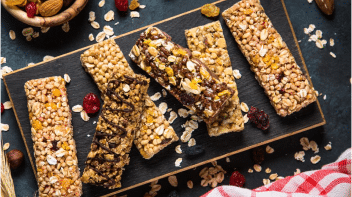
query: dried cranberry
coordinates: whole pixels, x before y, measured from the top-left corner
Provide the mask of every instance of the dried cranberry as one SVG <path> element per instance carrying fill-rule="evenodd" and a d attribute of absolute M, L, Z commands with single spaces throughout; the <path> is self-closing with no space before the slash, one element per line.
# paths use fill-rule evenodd
<path fill-rule="evenodd" d="M 247 116 L 251 122 L 257 126 L 259 128 L 263 130 L 267 130 L 268 129 L 270 125 L 269 120 L 269 115 L 268 115 L 262 110 L 260 111 L 256 108 L 252 106 L 251 105 L 250 111 L 249 111 Z"/>
<path fill-rule="evenodd" d="M 264 161 L 265 157 L 265 152 L 263 148 L 259 147 L 260 148 L 256 148 L 252 150 L 252 156 L 253 160 L 256 164 L 260 164 Z"/>
<path fill-rule="evenodd" d="M 4 106 L 2 102 L 1 105 L 1 115 L 4 111 Z"/>
<path fill-rule="evenodd" d="M 83 100 L 83 109 L 89 114 L 93 114 L 99 111 L 100 107 L 100 101 L 96 94 L 90 93 L 86 95 Z"/>
<path fill-rule="evenodd" d="M 30 2 L 26 4 L 25 8 L 27 15 L 27 17 L 32 18 L 34 18 L 35 15 L 37 10 L 37 6 L 36 3 L 32 2 Z"/>
<path fill-rule="evenodd" d="M 229 184 L 235 186 L 239 187 L 243 187 L 243 186 L 245 183 L 245 179 L 244 175 L 243 175 L 239 172 L 238 171 L 234 171 L 231 176 L 230 179 Z"/>
<path fill-rule="evenodd" d="M 128 0 L 115 0 L 115 5 L 118 10 L 122 12 L 123 12 L 127 11 L 128 7 Z"/>

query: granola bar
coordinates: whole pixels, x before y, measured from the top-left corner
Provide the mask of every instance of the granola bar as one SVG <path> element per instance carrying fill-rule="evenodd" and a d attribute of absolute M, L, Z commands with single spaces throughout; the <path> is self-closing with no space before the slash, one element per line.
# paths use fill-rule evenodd
<path fill-rule="evenodd" d="M 220 113 L 217 119 L 212 124 L 207 124 L 208 132 L 210 136 L 218 136 L 225 133 L 234 132 L 238 132 L 244 129 L 244 122 L 240 107 L 237 86 L 233 74 L 230 58 L 228 54 L 227 47 L 220 22 L 216 21 L 208 24 L 190 29 L 185 31 L 186 36 L 189 49 L 192 51 L 192 56 L 198 58 L 213 72 L 218 76 L 221 82 L 225 82 L 234 92 L 234 96 L 229 101 L 225 108 Z"/>
<path fill-rule="evenodd" d="M 200 60 L 193 58 L 189 50 L 182 47 L 172 42 L 170 36 L 155 27 L 149 27 L 147 30 L 141 33 L 139 38 L 133 47 L 129 55 L 134 62 L 145 71 L 165 88 L 183 104 L 183 105 L 192 110 L 208 124 L 212 123 L 226 103 L 233 95 L 233 90 L 227 87 L 226 83 L 220 82 L 216 75 L 209 70 Z"/>
<path fill-rule="evenodd" d="M 247 59 L 256 78 L 259 83 L 264 89 L 278 115 L 284 117 L 300 110 L 311 103 L 316 101 L 316 97 L 314 89 L 300 69 L 285 42 L 277 31 L 268 17 L 265 13 L 263 8 L 258 0 L 242 0 L 223 12 L 222 15 L 231 31 L 242 52 Z"/>
<path fill-rule="evenodd" d="M 91 146 L 91 150 L 87 157 L 86 165 L 82 177 L 82 182 L 89 183 L 111 189 L 117 188 L 121 187 L 121 178 L 125 165 L 128 165 L 130 160 L 129 155 L 133 142 L 136 133 L 139 129 L 140 125 L 140 118 L 142 114 L 144 103 L 143 99 L 149 86 L 149 79 L 147 79 L 141 75 L 121 73 L 123 72 L 113 75 L 114 79 L 108 82 L 104 96 L 104 102 L 103 109 L 98 121 L 95 134 Z"/>
<path fill-rule="evenodd" d="M 64 78 L 57 76 L 44 78 L 31 80 L 26 82 L 24 86 L 27 98 L 27 103 L 31 128 L 31 135 L 33 142 L 34 153 L 36 165 L 37 177 L 39 192 L 39 196 L 43 197 L 48 196 L 82 196 L 82 186 L 76 153 L 76 146 L 73 137 L 73 128 L 71 122 L 72 117 L 68 103 Z"/>
<path fill-rule="evenodd" d="M 145 102 L 146 102 L 141 120 L 141 130 L 136 132 L 136 136 L 134 142 L 140 153 L 145 159 L 149 159 L 173 142 L 178 141 L 178 137 L 172 127 L 148 95 L 146 93 Z M 92 76 L 100 91 L 104 94 L 106 91 L 107 81 L 113 77 L 113 73 L 124 72 L 133 74 L 133 71 L 128 64 L 119 47 L 112 38 L 93 46 L 81 55 L 81 62 L 86 71 Z"/>

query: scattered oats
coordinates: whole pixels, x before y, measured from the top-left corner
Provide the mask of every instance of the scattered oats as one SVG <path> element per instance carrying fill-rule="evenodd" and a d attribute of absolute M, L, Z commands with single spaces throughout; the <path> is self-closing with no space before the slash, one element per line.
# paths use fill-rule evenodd
<path fill-rule="evenodd" d="M 302 42 L 300 41 L 302 40 L 298 40 L 298 43 Z"/>
<path fill-rule="evenodd" d="M 120 23 L 118 22 L 117 22 L 113 25 L 118 25 Z"/>
<path fill-rule="evenodd" d="M 298 167 L 294 173 L 294 175 L 297 175 L 301 173 L 301 171 Z"/>
<path fill-rule="evenodd" d="M 311 142 L 310 140 L 310 147 L 312 150 L 313 151 L 315 152 L 313 153 L 318 153 L 319 151 L 319 149 L 316 142 L 312 140 Z"/>
<path fill-rule="evenodd" d="M 318 96 L 319 96 L 319 93 L 316 89 L 315 91 L 315 95 Z"/>
<path fill-rule="evenodd" d="M 244 112 L 248 112 L 249 110 L 248 105 L 245 103 L 243 102 L 242 101 L 240 106 L 242 111 Z"/>
<path fill-rule="evenodd" d="M 170 116 L 168 120 L 168 121 L 171 125 L 177 117 L 178 117 L 176 112 L 172 111 L 170 112 Z"/>
<path fill-rule="evenodd" d="M 54 57 L 49 55 L 47 55 L 43 57 L 43 61 L 48 61 L 54 59 Z"/>
<path fill-rule="evenodd" d="M 178 115 L 183 118 L 187 118 L 189 114 L 189 112 L 185 109 L 184 108 L 180 108 L 178 111 Z"/>
<path fill-rule="evenodd" d="M 265 171 L 265 172 L 269 174 L 269 172 L 270 174 L 272 170 L 270 168 L 266 168 Z"/>
<path fill-rule="evenodd" d="M 90 41 L 94 41 L 94 35 L 91 33 L 90 33 L 88 38 L 89 38 Z"/>
<path fill-rule="evenodd" d="M 83 110 L 83 111 L 80 112 L 81 118 L 85 121 L 89 121 L 90 118 L 87 113 Z"/>
<path fill-rule="evenodd" d="M 92 23 L 91 21 L 91 26 L 95 29 L 99 29 L 100 27 L 99 23 L 95 21 L 93 21 Z"/>
<path fill-rule="evenodd" d="M 98 42 L 102 42 L 105 38 L 106 35 L 105 32 L 99 32 L 96 37 L 96 41 Z"/>
<path fill-rule="evenodd" d="M 324 39 L 322 40 L 321 41 L 324 46 L 327 44 L 327 41 Z"/>
<path fill-rule="evenodd" d="M 10 143 L 5 143 L 3 146 L 3 150 L 5 151 L 9 149 L 10 145 Z"/>
<path fill-rule="evenodd" d="M 249 119 L 246 113 L 243 117 L 244 121 L 244 123 L 248 123 Z"/>
<path fill-rule="evenodd" d="M 29 28 L 24 28 L 22 31 L 23 36 L 27 37 L 32 35 L 34 31 L 32 27 L 27 27 Z"/>
<path fill-rule="evenodd" d="M 308 40 L 308 42 L 314 41 L 315 43 L 318 39 L 317 35 L 311 35 Z"/>
<path fill-rule="evenodd" d="M 275 180 L 278 176 L 278 174 L 276 173 L 272 174 L 269 176 L 270 181 L 271 180 Z"/>
<path fill-rule="evenodd" d="M 57 164 L 57 160 L 52 156 L 51 155 L 47 155 L 47 162 L 51 165 L 56 165 Z"/>
<path fill-rule="evenodd" d="M 87 133 L 87 137 L 90 137 L 92 135 L 88 134 Z"/>
<path fill-rule="evenodd" d="M 262 57 L 264 57 L 268 50 L 268 49 L 263 48 L 263 46 L 262 46 L 259 52 L 259 55 Z"/>
<path fill-rule="evenodd" d="M 103 30 L 107 35 L 111 36 L 115 33 L 114 32 L 113 28 L 107 25 L 108 26 L 104 26 Z"/>
<path fill-rule="evenodd" d="M 172 108 L 168 108 L 167 111 L 168 112 L 172 111 Z"/>
<path fill-rule="evenodd" d="M 162 93 L 158 92 L 156 93 L 150 97 L 152 101 L 156 101 L 160 99 L 161 98 L 161 94 Z"/>
<path fill-rule="evenodd" d="M 310 24 L 308 30 L 310 30 L 310 32 L 313 32 L 316 27 L 314 24 Z"/>
<path fill-rule="evenodd" d="M 143 9 L 147 6 L 145 5 L 139 5 L 140 10 L 141 9 Z"/>
<path fill-rule="evenodd" d="M 184 132 L 182 134 L 180 140 L 181 138 L 181 141 L 185 143 L 186 142 L 190 139 L 192 135 L 193 129 L 189 127 L 186 127 Z"/>
<path fill-rule="evenodd" d="M 336 55 L 332 52 L 330 52 L 330 55 L 334 58 L 336 58 Z"/>
<path fill-rule="evenodd" d="M 321 49 L 325 47 L 324 46 L 321 40 L 317 40 L 316 42 L 316 46 Z"/>
<path fill-rule="evenodd" d="M 253 169 L 249 168 L 248 171 L 248 173 L 253 173 L 254 172 Z"/>
<path fill-rule="evenodd" d="M 43 33 L 47 33 L 49 31 L 50 27 L 41 27 L 41 32 Z"/>
<path fill-rule="evenodd" d="M 68 33 L 70 29 L 69 22 L 67 22 L 62 25 L 62 30 L 67 33 L 67 31 Z"/>
<path fill-rule="evenodd" d="M 226 162 L 229 163 L 230 163 L 230 158 L 228 157 L 226 157 Z"/>
<path fill-rule="evenodd" d="M 132 18 L 134 18 L 138 17 L 139 19 L 140 15 L 139 12 L 135 11 L 131 11 L 130 16 Z"/>
<path fill-rule="evenodd" d="M 323 100 L 326 100 L 326 95 L 324 95 L 323 98 Z"/>
<path fill-rule="evenodd" d="M 325 150 L 331 150 L 332 149 L 331 142 L 329 142 L 329 145 L 328 143 L 325 147 L 324 145 Z"/>
<path fill-rule="evenodd" d="M 322 158 L 318 155 L 317 155 L 313 157 L 310 158 L 312 159 L 310 159 L 312 164 L 317 164 L 321 159 Z"/>
<path fill-rule="evenodd" d="M 212 161 L 211 163 L 214 167 L 217 166 L 217 161 Z"/>
<path fill-rule="evenodd" d="M 294 156 L 295 159 L 302 162 L 305 162 L 304 155 L 305 157 L 305 152 L 303 151 L 298 151 L 300 152 L 296 152 Z"/>
<path fill-rule="evenodd" d="M 159 191 L 161 189 L 161 185 L 160 184 L 157 184 L 153 185 L 150 191 L 151 193 Z"/>
<path fill-rule="evenodd" d="M 311 148 L 310 146 L 309 139 L 307 137 L 303 137 L 300 139 L 300 143 L 302 146 L 304 151 L 305 150 L 306 151 L 310 149 Z"/>
<path fill-rule="evenodd" d="M 64 74 L 64 80 L 67 82 L 65 83 L 70 83 L 71 79 L 68 74 Z"/>
<path fill-rule="evenodd" d="M 321 39 L 322 38 L 322 34 L 323 34 L 321 30 L 316 30 L 316 34 L 317 38 Z"/>
<path fill-rule="evenodd" d="M 31 36 L 27 36 L 26 39 L 27 41 L 31 41 L 32 39 L 32 37 Z"/>
<path fill-rule="evenodd" d="M 72 107 L 72 111 L 75 112 L 82 112 L 83 111 L 83 107 L 80 105 L 76 105 Z"/>
<path fill-rule="evenodd" d="M 104 20 L 106 21 L 110 21 L 114 20 L 114 14 L 115 14 L 113 10 L 111 10 L 107 12 L 104 16 Z"/>
<path fill-rule="evenodd" d="M 304 32 L 305 34 L 309 34 L 310 33 L 308 29 L 306 28 L 304 28 Z"/>
<path fill-rule="evenodd" d="M 174 175 L 171 176 L 170 177 L 169 175 L 168 180 L 171 186 L 175 187 L 179 186 L 178 185 L 177 177 Z M 181 159 L 182 161 L 182 158 L 178 158 Z"/>
<path fill-rule="evenodd" d="M 28 63 L 27 66 L 31 66 L 36 65 L 32 62 L 30 63 Z"/>
<path fill-rule="evenodd" d="M 95 21 L 96 18 L 95 13 L 94 11 L 90 11 L 89 14 L 89 16 L 88 21 L 91 22 Z"/>
<path fill-rule="evenodd" d="M 334 39 L 332 38 L 330 38 L 329 42 L 330 46 L 334 46 L 335 42 L 334 44 Z"/>
<path fill-rule="evenodd" d="M 0 71 L 0 77 L 2 80 L 2 75 L 5 74 L 9 73 L 13 71 L 10 67 L 6 66 L 2 67 L 2 69 Z M 6 59 L 7 58 L 4 58 L 5 60 L 4 60 L 6 64 Z"/>
<path fill-rule="evenodd" d="M 271 154 L 274 152 L 274 149 L 268 145 L 266 147 L 266 153 Z"/>
<path fill-rule="evenodd" d="M 188 142 L 188 147 L 192 147 L 192 146 L 196 145 L 196 140 L 193 138 L 191 138 Z"/>
<path fill-rule="evenodd" d="M 270 184 L 270 180 L 268 179 L 263 179 L 263 184 L 266 185 Z"/>
<path fill-rule="evenodd" d="M 193 120 L 190 120 L 186 121 L 186 123 L 182 126 L 186 127 L 189 127 L 193 129 L 194 130 L 198 129 L 198 122 L 197 122 Z"/>
<path fill-rule="evenodd" d="M 199 117 L 195 115 L 193 115 L 189 118 L 191 118 L 191 120 L 198 121 L 198 122 L 202 122 L 203 120 Z"/>
<path fill-rule="evenodd" d="M 4 109 L 11 109 L 13 105 L 12 105 L 11 101 L 7 101 L 3 103 L 4 107 Z"/>
<path fill-rule="evenodd" d="M 167 109 L 168 108 L 167 103 L 163 102 L 159 104 L 159 107 L 158 107 L 162 114 L 165 114 Z"/>
<path fill-rule="evenodd" d="M 314 1 L 312 0 L 308 0 L 308 3 L 312 3 Z"/>
<path fill-rule="evenodd" d="M 237 79 L 239 79 L 243 76 L 239 73 L 241 72 L 237 69 L 236 69 L 234 70 L 233 71 L 233 76 Z"/>
<path fill-rule="evenodd" d="M 123 92 L 127 92 L 126 93 L 130 91 L 130 86 L 127 84 L 126 83 L 122 89 L 125 91 Z"/>
<path fill-rule="evenodd" d="M 105 0 L 101 0 L 98 4 L 99 7 L 103 7 L 105 4 Z"/>
<path fill-rule="evenodd" d="M 1 65 L 5 63 L 6 63 L 6 58 L 5 57 L 1 57 L 0 59 L 0 63 Z"/>
<path fill-rule="evenodd" d="M 9 125 L 7 124 L 5 124 L 1 123 L 1 131 L 8 131 L 9 129 Z"/>
<path fill-rule="evenodd" d="M 187 180 L 187 187 L 190 189 L 194 188 L 193 187 L 193 183 L 190 179 L 188 182 Z"/>
<path fill-rule="evenodd" d="M 253 167 L 256 172 L 261 172 L 262 168 L 259 164 L 254 164 L 254 166 Z"/>
<path fill-rule="evenodd" d="M 38 36 L 40 35 L 39 32 L 34 32 L 32 36 L 34 38 L 40 37 Z"/>
<path fill-rule="evenodd" d="M 96 124 L 98 122 L 94 121 L 93 120 L 93 124 Z"/>
<path fill-rule="evenodd" d="M 16 35 L 14 31 L 12 30 L 9 31 L 9 36 L 11 40 L 15 40 L 16 39 Z"/>
<path fill-rule="evenodd" d="M 181 145 L 177 145 L 175 148 L 176 153 L 181 154 L 182 154 L 182 152 Z"/>
<path fill-rule="evenodd" d="M 163 97 L 166 97 L 167 95 L 167 91 L 164 89 L 162 89 L 162 93 Z"/>

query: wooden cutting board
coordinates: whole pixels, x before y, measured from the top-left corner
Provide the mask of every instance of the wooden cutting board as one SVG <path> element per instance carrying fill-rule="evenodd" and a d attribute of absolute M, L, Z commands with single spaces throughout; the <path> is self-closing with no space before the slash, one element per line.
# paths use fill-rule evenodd
<path fill-rule="evenodd" d="M 204 154 L 191 158 L 175 152 L 175 146 L 181 144 L 182 149 L 187 147 L 187 143 L 175 142 L 149 160 L 144 160 L 134 146 L 130 154 L 131 161 L 123 174 L 122 181 L 122 188 L 111 190 L 86 184 L 83 184 L 83 196 L 107 196 L 121 192 L 204 164 L 213 161 L 277 140 L 320 126 L 326 123 L 318 101 L 310 105 L 299 112 L 284 118 L 278 116 L 275 112 L 263 90 L 255 79 L 248 63 L 237 46 L 235 41 L 221 16 L 216 19 L 210 19 L 202 15 L 199 8 L 150 25 L 156 26 L 170 35 L 175 42 L 185 47 L 187 46 L 183 30 L 209 23 L 219 19 L 223 28 L 233 68 L 239 70 L 243 77 L 237 81 L 240 101 L 264 110 L 270 117 L 270 128 L 268 132 L 263 132 L 249 123 L 245 124 L 245 128 L 242 132 L 226 134 L 218 137 L 209 137 L 204 123 L 200 124 L 198 129 L 194 131 L 192 135 L 198 145 L 204 146 L 205 150 Z M 48 62 L 42 62 L 30 67 L 26 67 L 15 71 L 3 77 L 8 94 L 14 106 L 14 110 L 33 169 L 35 171 L 33 151 L 27 107 L 27 102 L 24 90 L 24 83 L 28 80 L 58 75 L 62 76 L 66 73 L 71 77 L 71 81 L 67 86 L 69 103 L 71 107 L 77 104 L 82 104 L 83 98 L 86 94 L 92 92 L 99 95 L 98 89 L 89 75 L 84 71 L 79 59 L 81 53 L 91 46 L 62 55 Z M 266 12 L 290 49 L 296 60 L 310 80 L 309 75 L 287 13 L 283 0 L 262 0 L 261 2 Z M 74 137 L 76 141 L 79 166 L 82 172 L 96 126 L 93 122 L 97 120 L 98 116 L 92 117 L 87 123 L 82 120 L 79 113 L 73 113 L 73 119 Z M 146 74 L 133 63 L 127 55 L 142 31 L 148 27 L 144 27 L 128 33 L 117 36 L 116 41 L 133 69 L 137 73 Z M 166 102 L 170 108 L 176 111 L 183 106 L 174 98 L 170 94 L 156 102 L 157 106 L 161 102 Z M 184 130 L 181 126 L 187 119 L 178 117 L 172 125 L 180 138 Z M 239 0 L 231 0 L 225 1 L 221 0 L 214 3 L 223 11 Z M 161 92 L 162 87 L 152 79 L 148 93 L 152 95 L 157 92 Z M 180 168 L 174 167 L 175 160 L 180 157 L 184 158 Z M 164 115 L 169 118 L 169 112 Z"/>

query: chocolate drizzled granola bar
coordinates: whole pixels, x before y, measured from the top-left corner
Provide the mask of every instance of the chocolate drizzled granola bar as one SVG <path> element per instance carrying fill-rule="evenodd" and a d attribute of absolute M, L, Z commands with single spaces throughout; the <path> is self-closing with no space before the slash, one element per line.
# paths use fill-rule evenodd
<path fill-rule="evenodd" d="M 218 77 L 207 68 L 200 60 L 193 58 L 190 51 L 172 42 L 170 37 L 166 33 L 155 27 L 149 27 L 147 30 L 141 33 L 139 38 L 133 47 L 129 55 L 134 62 L 145 71 L 165 88 L 183 104 L 183 105 L 192 110 L 208 124 L 212 123 L 223 108 L 226 103 L 233 95 L 233 90 L 227 87 L 227 84 L 219 81 Z"/>
<path fill-rule="evenodd" d="M 136 136 L 134 142 L 140 153 L 145 159 L 149 159 L 173 142 L 178 140 L 178 137 L 172 127 L 148 95 L 146 93 L 145 98 L 145 106 L 141 120 L 141 129 L 136 132 Z M 117 45 L 113 39 L 109 39 L 105 41 L 97 44 L 84 52 L 81 56 L 81 63 L 85 70 L 91 75 L 103 95 L 106 91 L 107 81 L 113 78 L 114 73 L 122 72 L 130 74 L 134 73 L 128 64 L 118 45 Z"/>
<path fill-rule="evenodd" d="M 198 58 L 213 72 L 218 76 L 221 82 L 225 82 L 234 92 L 234 96 L 229 101 L 225 108 L 220 113 L 217 119 L 212 124 L 207 124 L 208 132 L 210 136 L 218 136 L 225 133 L 234 132 L 238 132 L 244 129 L 244 122 L 240 107 L 237 88 L 233 74 L 230 58 L 228 54 L 227 47 L 220 21 L 209 23 L 203 26 L 196 27 L 185 31 L 185 33 L 189 49 L 192 51 L 192 56 Z"/>
<path fill-rule="evenodd" d="M 28 103 L 27 103 L 29 115 L 29 119 L 31 124 L 31 135 L 33 142 L 34 153 L 36 165 L 37 178 L 40 197 L 51 196 L 59 197 L 62 196 L 73 197 L 82 195 L 82 185 L 77 161 L 75 140 L 73 138 L 73 128 L 71 122 L 72 116 L 69 108 L 65 84 L 67 84 L 61 76 L 51 77 L 31 80 L 26 82 L 24 86 Z"/>
<path fill-rule="evenodd" d="M 140 129 L 140 119 L 143 109 L 145 95 L 149 86 L 149 79 L 147 79 L 143 76 L 134 74 L 119 73 L 112 76 L 114 79 L 109 81 L 104 96 L 104 103 L 102 111 L 97 124 L 96 132 L 94 136 L 90 151 L 87 157 L 86 165 L 82 177 L 82 182 L 89 183 L 99 186 L 103 186 L 110 189 L 121 187 L 121 178 L 124 166 L 129 164 L 130 159 L 128 153 L 130 152 L 136 132 Z"/>
<path fill-rule="evenodd" d="M 272 105 L 280 116 L 284 117 L 300 110 L 316 100 L 315 92 L 313 87 L 309 82 L 298 65 L 283 39 L 277 31 L 268 17 L 265 13 L 263 8 L 258 0 L 242 0 L 223 12 L 222 15 L 227 25 L 230 29 L 240 49 L 250 64 L 250 68 L 255 74 L 255 76 L 260 85 L 264 88 L 265 92 L 269 98 Z"/>

